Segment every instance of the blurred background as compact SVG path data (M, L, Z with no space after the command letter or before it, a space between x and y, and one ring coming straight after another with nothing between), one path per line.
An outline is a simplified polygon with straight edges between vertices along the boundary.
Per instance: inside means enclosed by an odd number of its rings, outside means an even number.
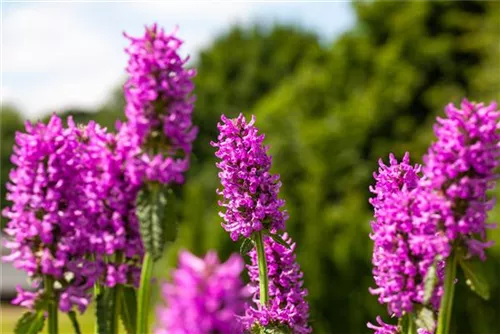
M379 158L393 152L399 157L408 150L417 163L433 139L432 124L448 102L459 103L464 96L476 101L500 100L500 2L369 1L357 3L256 3L92 4L3 4L3 51L1 133L1 207L6 206L5 185L11 165L9 160L15 132L22 129L24 120L46 120L52 111L64 116L73 115L78 122L85 123L92 119L113 130L116 119L124 119L123 85L127 58L122 49L128 44L121 34L124 29L132 35L141 35L144 24L156 22L168 31L179 25L179 36L186 41L182 53L191 55L190 65L197 68L195 121L200 130L186 184L176 190L175 216L178 222L177 240L169 246L161 264L156 266L157 275L167 275L169 266L175 265L177 250L186 248L200 255L215 248L223 259L240 249L221 228L215 189L219 186L213 148L209 144L217 135L216 124L221 115L254 114L273 156L273 171L280 174L283 183L281 195L291 216L286 228L297 243L298 260L302 267L311 305L311 322L316 333L367 333L366 324L378 315L389 321L387 312L367 290L374 284L371 274L371 255L373 244L369 238L371 213L368 188ZM500 333L500 229L489 234L498 244L488 251L486 275L491 287L491 299L485 302L468 290L460 272L453 312L452 333ZM9 333L21 311L5 303L14 293L13 286L26 279L4 263L2 269L2 333ZM82 326L85 332L92 330L90 309ZM500 206L496 207L489 220L500 222Z

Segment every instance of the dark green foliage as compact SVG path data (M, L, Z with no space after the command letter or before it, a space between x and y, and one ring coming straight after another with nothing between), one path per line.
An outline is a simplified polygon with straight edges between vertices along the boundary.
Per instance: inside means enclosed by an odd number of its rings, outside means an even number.
M169 189L158 184L148 184L143 187L138 196L137 201L137 207L136 212L139 220L141 237L145 250L151 254L153 260L157 260L162 256L165 244L165 230L164 225L168 217L165 215L167 203L167 197Z
M135 334L136 330L137 301L136 290L132 287L127 286L122 288L121 300L120 315L121 319L125 329L128 334Z
M95 312L96 316L97 334L114 334L116 329L118 325L118 320L119 314L117 314L118 306L116 305L120 302L121 286L118 285L112 288L102 287L99 294L96 298L96 308Z
M1 144L0 153L0 166L1 172L0 176L1 188L0 204L2 210L9 203L6 198L6 184L9 178L9 172L13 166L10 158L15 140L15 133L23 128L23 122L22 118L17 110L10 106L3 106L0 115L0 146ZM5 227L6 219L2 216L1 220L2 228Z
M240 249L240 254L243 255L247 255L250 250L253 249L254 245L254 243L252 239L250 238L245 238L241 244Z
M484 264L477 260L469 260L461 259L459 263L463 271L464 275L466 279L466 283L470 288L474 292L481 297L487 301L490 297L490 290L488 282L485 277L484 272Z
M266 230L264 230L264 233L270 237L277 243L289 249L290 249L290 245L285 241L284 240L279 234L273 234Z
M41 332L44 326L45 318L42 311L38 311L34 312L25 312L15 325L14 332L16 334L33 334Z

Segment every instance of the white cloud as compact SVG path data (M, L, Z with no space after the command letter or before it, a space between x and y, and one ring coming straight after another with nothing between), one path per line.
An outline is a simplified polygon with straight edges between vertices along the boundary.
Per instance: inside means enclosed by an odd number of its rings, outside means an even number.
M238 2L189 1L161 2L119 3L11 3L4 5L2 37L3 82L2 93L3 101L15 104L28 118L70 107L92 108L104 102L107 96L125 77L126 56L123 50L127 43L121 32L126 31L133 36L143 35L144 25L156 22L168 31L179 25L179 35L185 42L180 53L196 56L198 50L206 46L220 33L235 23L243 24L261 18L271 22L276 19L297 22L304 20L312 22L332 31L338 26L332 16L346 14L336 9L347 5L325 7L306 3L300 5Z
M186 42L182 52L194 54L199 48L208 44L215 34L231 23L242 22L250 15L250 4L192 3L161 3L88 4L75 3L57 4L42 3L13 6L8 9L3 21L3 83L2 96L19 107L28 118L69 107L93 108L103 102L114 87L120 83L123 78L126 59L123 49L127 43L121 34L124 30L133 35L142 35L144 24L157 22L168 30L180 25L180 35Z

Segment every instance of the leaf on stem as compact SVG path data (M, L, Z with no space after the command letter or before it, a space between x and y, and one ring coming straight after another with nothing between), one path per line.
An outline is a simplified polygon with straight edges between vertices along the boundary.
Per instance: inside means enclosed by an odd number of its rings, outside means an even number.
M81 334L80 326L79 325L76 314L74 311L70 311L69 313L68 311L68 316L75 332L75 334Z
M254 243L252 239L248 238L245 238L240 247L240 253L241 255L245 255L254 247Z
M425 329L431 332L435 329L436 325L436 321L434 312L430 308L422 306L416 308L415 317L415 323L419 329L420 328Z
M38 333L42 330L44 326L45 318L42 311L35 312L25 312L17 322L14 329L14 334L34 334Z
M437 273L437 268L436 270L437 265L436 260L428 270L427 273L424 279L424 294L423 303L426 304L428 303L432 296L436 285L438 280Z
M464 273L466 279L466 283L470 288L474 292L487 301L490 297L490 289L486 279L484 275L483 267L479 261L475 260L466 260L460 259L460 265Z
M136 294L136 290L132 287L127 286L122 288L121 305L120 312L120 316L125 329L128 334L134 334L136 331L137 299Z
M264 234L268 235L270 237L277 243L287 248L288 249L290 249L290 245L278 234L272 234L267 230L263 230Z
M166 215L167 197L169 192L169 188L156 184L148 184L150 185L145 185L138 195L136 212L139 220L141 237L145 250L151 254L153 259L158 260L162 255L166 239L165 232L165 221Z

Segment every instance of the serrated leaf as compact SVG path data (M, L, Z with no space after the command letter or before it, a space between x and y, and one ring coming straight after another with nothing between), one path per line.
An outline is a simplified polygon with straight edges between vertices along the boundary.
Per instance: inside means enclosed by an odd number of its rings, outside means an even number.
M144 186L140 192L137 199L136 213L139 220L141 238L145 249L151 255L154 260L158 260L162 256L166 239L164 225L165 223L168 188L156 184Z
M116 295L118 286L114 288L101 288L100 293L96 299L96 316L97 334L114 334L113 330L116 326L117 322L115 311L116 307Z
M288 249L290 249L290 245L282 238L283 237L277 234L271 234L270 232L266 231L265 234L269 236L277 243L287 248Z
M75 334L81 334L80 326L79 325L76 314L74 311L70 311L69 313L68 311L68 316L75 332Z
M45 318L42 311L36 312L25 312L17 322L14 329L14 334L34 334L38 333L42 330L44 326Z
M436 324L435 314L434 313L430 308L421 306L423 307L417 307L415 314L415 323L419 329L422 328L432 332L435 328Z
M429 268L426 275L424 279L424 292L423 303L426 304L428 303L432 296L436 285L438 280L436 266L437 268L437 264L435 261L434 264L430 267Z
M136 330L137 301L136 292L133 287L123 287L122 290L121 300L120 315L123 324L125 329L128 334L135 334Z
M463 271L466 279L466 283L470 288L473 291L481 297L487 301L490 297L490 290L487 281L484 276L483 267L480 262L471 260L461 260L460 264Z
M253 240L249 238L245 238L240 247L240 254L242 255L246 255L254 246Z

